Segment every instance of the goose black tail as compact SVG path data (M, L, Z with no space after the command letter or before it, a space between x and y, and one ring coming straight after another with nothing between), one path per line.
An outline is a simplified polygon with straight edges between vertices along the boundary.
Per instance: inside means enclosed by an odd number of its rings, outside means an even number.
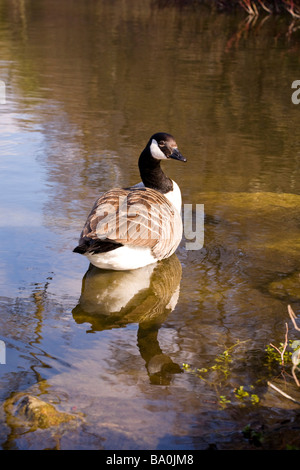
M80 244L74 248L73 252L83 254L83 255L87 253L94 254L96 254L108 252L116 249L122 246L124 246L120 243L109 240L90 240L90 242L87 242Z

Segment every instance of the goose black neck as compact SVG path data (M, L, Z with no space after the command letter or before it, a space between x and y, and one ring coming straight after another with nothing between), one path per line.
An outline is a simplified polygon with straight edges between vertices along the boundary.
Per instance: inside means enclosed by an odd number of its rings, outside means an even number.
M164 194L168 193L168 192L173 190L173 183L171 179L165 175L160 165L160 160L156 160L151 156L149 156L149 149L146 148L141 154L138 162L141 178L145 186L156 190Z

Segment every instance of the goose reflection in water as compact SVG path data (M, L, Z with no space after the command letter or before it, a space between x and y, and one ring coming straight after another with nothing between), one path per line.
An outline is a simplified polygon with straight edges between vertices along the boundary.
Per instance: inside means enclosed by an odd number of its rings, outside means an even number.
M77 323L90 323L92 332L124 327L130 323L138 323L137 343L141 356L145 362L146 367L151 383L165 385L170 382L173 374L182 372L180 366L172 361L170 357L162 352L158 340L158 330L177 304L182 271L181 264L175 254L169 258L152 265L130 271L103 271L91 265L83 278L81 296L78 304L73 310L73 317Z

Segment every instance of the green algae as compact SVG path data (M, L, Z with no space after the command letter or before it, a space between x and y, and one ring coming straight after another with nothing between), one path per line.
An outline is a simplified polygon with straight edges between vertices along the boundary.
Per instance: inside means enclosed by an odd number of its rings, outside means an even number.
M288 298L290 302L293 301L300 301L300 272L296 272L286 277L279 280L275 280L269 284L268 289L269 287L269 292L273 295L282 299Z
M264 252L272 252L280 257L291 257L300 261L300 235L299 231L300 209L300 196L295 194L262 192L256 193L227 193L210 192L206 193L197 193L197 204L203 204L207 222L205 229L205 234L210 236L210 223L224 226L221 234L225 238L221 241L228 246L234 246L252 254Z

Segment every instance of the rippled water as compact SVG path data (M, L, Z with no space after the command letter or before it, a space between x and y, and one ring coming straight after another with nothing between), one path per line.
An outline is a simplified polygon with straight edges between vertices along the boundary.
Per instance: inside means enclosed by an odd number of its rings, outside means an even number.
M291 102L291 83L299 77L299 32L291 17L247 19L244 14L222 15L197 6L173 7L162 2L130 0L84 2L48 0L6 2L0 5L0 79L6 83L6 104L0 105L1 198L0 205L1 256L0 261L0 338L6 345L6 364L0 364L1 413L0 441L3 449L158 449L257 448L242 430L249 424L269 431L264 445L275 449L291 443L288 437L289 423L282 430L278 423L299 421L295 405L268 388L267 382L281 371L267 365L265 347L271 342L277 345L284 340L286 321L289 325L289 339L297 339L286 310L290 303L297 315L300 311L299 170L299 107ZM115 185L126 186L140 181L136 160L151 134L161 130L172 133L188 163L170 162L165 171L180 184L184 204L204 204L205 214L204 247L200 250L187 250L185 237L175 255L158 265L128 273L104 272L88 266L86 259L72 252L88 211L100 192ZM16 409L8 404L21 394L31 394L80 419L76 424L37 429L18 419ZM259 404L237 398L234 391L241 387L259 397ZM299 399L299 391L289 381L289 392Z

